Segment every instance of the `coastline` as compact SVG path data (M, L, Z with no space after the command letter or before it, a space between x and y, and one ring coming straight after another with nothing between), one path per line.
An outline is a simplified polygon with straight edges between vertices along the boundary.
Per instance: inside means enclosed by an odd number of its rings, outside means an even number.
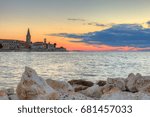
M0 49L0 52L70 52L67 50L60 50L62 51L57 50L51 51L53 50L4 50Z
M0 92L0 99L3 100L150 100L150 76L143 76L139 73L135 75L134 73L129 74L127 78L109 78L106 80L100 80L94 83L94 82L83 80L82 79L78 80L74 79L75 80L66 81L59 79L61 80L57 80L49 79L45 80L36 73L36 71L31 68L27 67L25 67L25 69L24 73L23 73L20 81L17 85L16 90L13 89L15 88L1 89Z

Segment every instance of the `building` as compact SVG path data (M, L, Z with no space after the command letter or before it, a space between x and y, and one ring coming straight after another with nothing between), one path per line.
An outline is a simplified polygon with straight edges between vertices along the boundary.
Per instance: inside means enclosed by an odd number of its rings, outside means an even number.
M24 41L19 41L19 49L24 49L28 48L28 44Z
M8 40L4 39L0 39L0 44L2 48L0 49L9 50L9 49L12 50L19 49L19 41L17 40L9 40L11 39Z
M38 49L44 49L44 43L42 42L36 42L31 45L31 49L35 49L33 50Z
M57 48L56 45L57 45L56 43L52 44L49 42L48 44L46 38L44 38L43 42L36 42L32 43L31 38L30 29L28 28L26 36L26 41L17 40L13 40L9 39L10 40L4 39L0 39L0 50L10 50L25 51L33 51L31 50L36 51L65 51L67 50L63 47Z
M26 42L29 46L31 43L31 37L29 27L27 33L26 38Z
M36 50L35 49L40 50L43 49L41 50L54 51L56 50L56 43L52 44L49 43L51 42L47 43L46 44L46 39L45 37L43 42L36 42L31 44L31 49L32 49Z
M54 44L47 43L49 44L47 45L48 47L46 48L50 51L55 51L56 49L56 45Z
M67 51L66 48L62 47L59 47L58 49L57 47L55 51L62 52Z

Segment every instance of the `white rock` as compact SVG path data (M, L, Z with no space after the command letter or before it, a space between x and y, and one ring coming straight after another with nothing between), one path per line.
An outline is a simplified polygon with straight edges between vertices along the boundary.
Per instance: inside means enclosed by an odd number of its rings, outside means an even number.
M136 76L132 73L130 74L129 75L127 79L127 83L126 86L129 91L132 92L137 92L137 89L135 85L137 78L136 80Z
M42 100L47 99L45 100L52 99L58 99L58 93L52 88L47 84L45 80L37 75L36 71L28 67L25 67L25 71L22 76L21 80L17 87L16 92L19 99L23 99L24 101L24 99L37 100Z
M19 99L16 94L12 94L14 95L9 95L9 99L12 100L19 100Z
M140 91L146 88L148 89L148 88L150 85L150 77L145 77L143 76L142 78L138 78L136 82L136 88L139 92ZM149 91L147 90L149 92L150 94L150 88Z
M142 76L142 75L138 73L138 74L135 75L131 74L128 76L127 80L127 84L126 85L127 89L131 92L137 92L142 90L148 85L150 85L150 78L147 76Z
M9 100L8 96L0 96L0 100Z
M72 92L68 93L60 94L60 96L59 100L93 100L93 98L88 97L80 93L76 92Z
M119 92L121 92L121 90L117 87L112 87L109 85L107 85L103 87L102 90L103 95L108 94Z
M5 90L0 90L0 100L9 100L8 96Z
M14 92L14 88L10 88L6 89L7 96L8 95L13 95L15 91Z
M126 90L126 83L125 79L121 78L108 78L107 80L107 84L110 84L114 86L115 87L117 87L123 91Z
M74 91L73 87L67 82L65 81L58 81L50 79L47 79L46 81L49 86L58 91Z
M103 100L149 100L150 98L150 96L144 93L137 93L123 92L117 92L115 93L103 95L100 99Z
M79 85L73 85L74 91L77 92L84 90L85 90L90 87L87 86Z
M85 90L82 90L81 93L89 97L91 97L100 98L102 94L102 88L97 85L93 85L95 86L90 87Z

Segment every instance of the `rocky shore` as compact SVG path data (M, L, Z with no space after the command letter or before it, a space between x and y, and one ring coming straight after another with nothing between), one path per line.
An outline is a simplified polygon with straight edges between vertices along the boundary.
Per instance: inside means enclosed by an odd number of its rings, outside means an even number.
M143 76L139 73L135 75L134 73L129 74L127 78L108 78L106 81L100 80L95 83L91 82L92 81L78 80L74 80L68 81L49 79L45 80L36 73L36 71L31 68L27 67L25 67L25 71L22 75L21 79L17 86L15 90L13 88L5 89L1 89L0 92L0 100L149 100L150 98L150 76Z

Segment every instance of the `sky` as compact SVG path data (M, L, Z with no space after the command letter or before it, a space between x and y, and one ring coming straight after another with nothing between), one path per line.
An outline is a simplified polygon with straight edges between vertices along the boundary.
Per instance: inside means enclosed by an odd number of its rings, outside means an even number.
M45 38L47 38L47 42L53 43L57 43L57 47L63 46L70 50L96 51L123 51L150 50L150 17L149 13L150 9L150 0L0 0L0 39L12 39L25 40L26 36L27 29L30 28L32 38L32 42L41 41Z

